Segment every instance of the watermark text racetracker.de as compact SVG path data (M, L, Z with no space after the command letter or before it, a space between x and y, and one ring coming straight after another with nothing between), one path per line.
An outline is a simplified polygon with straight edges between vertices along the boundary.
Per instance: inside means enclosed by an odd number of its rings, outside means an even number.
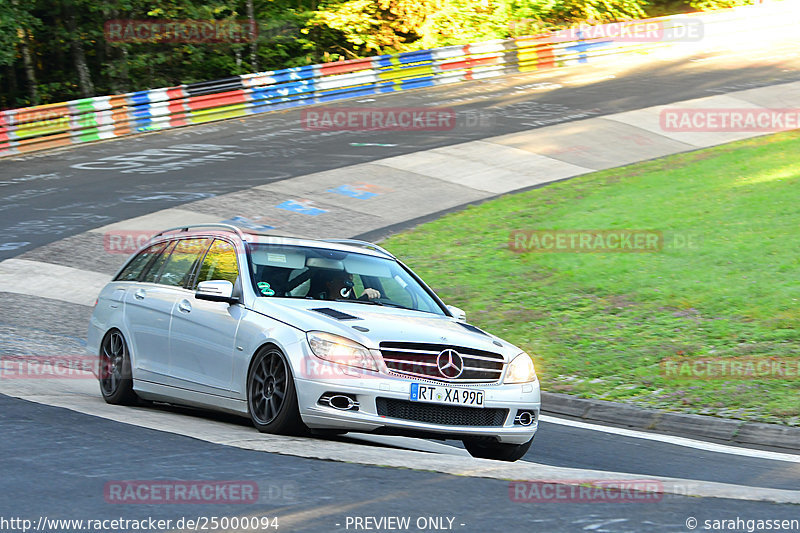
M660 114L660 128L666 132L777 132L791 130L800 128L800 108L664 108Z
M107 42L152 43L243 43L255 40L258 34L258 24L253 20L139 20L121 19L107 21L104 25L104 37Z
M567 42L585 40L612 40L616 42L696 42L702 40L704 33L704 26L702 20L686 18L682 19L632 21L615 22L593 25L584 23L572 28L556 30L552 34L552 41L557 42Z
M303 110L301 114L302 127L307 130L318 131L449 131L456 127L457 118L455 110L451 108L402 108L348 107L346 108L327 108Z
M574 27L556 30L539 36L553 43L583 41L644 42L696 42L702 40L704 36L704 24L702 20L695 18L674 18L658 20L647 20L612 22L604 24L582 23ZM539 27L540 21L533 19L522 19L509 22L509 30L515 35L532 35Z
M623 502L640 503L649 503L658 502L663 499L663 486L660 481L649 479L613 480L591 479L575 479L571 480L552 480L514 481L508 484L509 498L515 503L619 503Z
M104 489L104 498L107 503L118 504L249 504L258 502L258 484L254 481L186 481L152 480L124 480L106 482Z
M663 232L659 230L629 229L565 229L561 230L549 229L540 229L536 230L512 230L509 235L509 250L519 253L647 253L659 252L665 249L676 250L695 250L699 247L701 239L699 234L688 232Z
M238 504L271 503L280 502L289 504L298 501L300 497L299 484L292 482L258 482L254 480L165 480L112 480L105 483L103 490L103 496L106 503L113 504L135 505L174 504L180 505L193 504L209 505L214 504Z
M800 358L754 357L701 357L693 359L683 358L668 358L661 361L661 372L664 377L674 379L702 379L707 380L722 379L726 380L741 379L773 379L796 380L800 379Z
M99 369L99 358L95 356L71 354L56 354L52 355L6 355L0 356L0 380L23 379L96 379Z

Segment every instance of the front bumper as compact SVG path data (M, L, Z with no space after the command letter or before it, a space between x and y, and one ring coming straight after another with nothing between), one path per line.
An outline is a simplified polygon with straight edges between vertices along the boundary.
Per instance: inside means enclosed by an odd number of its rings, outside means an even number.
M387 401L409 402L410 396L410 385L416 380L380 374L364 374L354 371L352 377L344 376L333 379L295 379L300 415L307 426L314 429L329 429L347 431L393 433L458 439L476 437L494 439L502 443L521 444L530 440L534 435L538 426L540 403L540 391L538 381L522 385L457 385L443 383L439 385L473 390L478 389L485 391L484 409L495 409L508 410L500 425L460 425L428 422L388 416L380 413L378 406L379 398L385 406ZM351 396L358 404L358 410L343 410L319 403L320 398L330 393ZM524 410L533 414L533 423L527 426L520 425L516 420L518 412ZM423 404L427 410L435 410L440 404L412 402L414 409ZM481 408L456 407L461 410L481 411Z

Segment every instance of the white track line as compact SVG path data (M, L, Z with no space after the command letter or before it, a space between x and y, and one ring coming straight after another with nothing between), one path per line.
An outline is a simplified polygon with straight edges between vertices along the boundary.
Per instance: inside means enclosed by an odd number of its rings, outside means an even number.
M615 435L655 441L717 453L722 453L747 457L795 463L800 463L800 455L760 450L720 444L674 436L599 425L559 418L547 415L540 415L540 421L555 424L589 430L602 432Z

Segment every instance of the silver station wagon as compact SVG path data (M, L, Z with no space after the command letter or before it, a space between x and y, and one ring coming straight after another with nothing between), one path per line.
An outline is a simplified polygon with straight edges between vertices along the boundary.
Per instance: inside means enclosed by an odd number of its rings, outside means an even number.
M282 434L365 432L461 440L472 456L513 461L527 453L538 425L541 393L531 357L520 349L466 322L463 311L444 304L418 276L386 250L367 242L348 240L308 240L267 235L224 224L207 224L164 230L133 256L100 293L88 331L88 350L100 358L99 386L107 403L132 405L140 399L213 409L248 416L259 431Z

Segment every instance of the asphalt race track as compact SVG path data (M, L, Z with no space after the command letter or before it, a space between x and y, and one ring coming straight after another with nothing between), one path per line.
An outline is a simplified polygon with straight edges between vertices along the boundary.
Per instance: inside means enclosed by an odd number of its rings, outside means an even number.
M180 408L106 408L90 379L78 383L4 384L0 395L1 517L80 519L171 519L174 531L177 519L217 516L277 516L281 531L356 531L354 517L411 517L411 531L437 529L427 518L445 517L442 529L461 531L689 531L690 517L703 520L800 519L800 457L777 450L747 450L698 441L690 446L666 436L579 427L568 420L544 418L525 462L499 468L480 461L468 463L457 443L349 436L334 440L263 437L242 420ZM290 184L292 178L502 135L680 101L800 81L800 61L796 44L748 56L707 49L692 59L593 65L480 81L349 102L345 106L453 107L459 120L452 132L318 132L305 130L297 110L0 160L0 259L27 259L111 274L126 256L80 252L87 231L121 221L278 183ZM0 292L0 355L81 353L92 302L41 295ZM650 501L534 503L514 500L508 481L518 472L534 472L541 465L542 478L578 481L630 474L629 479L676 478L675 490ZM105 486L112 480L239 480L257 483L259 498L252 503L203 505L122 505L106 501ZM290 234L308 233L298 218L264 217L230 207L227 217L240 216ZM351 221L338 219L329 236L343 236ZM484 199L464 194L461 204ZM371 235L386 233L390 229L376 228Z
M511 502L508 482L402 469L386 469L267 454L211 444L197 440L101 420L78 413L2 397L0 401L4 430L2 448L26 451L3 459L4 475L0 484L4 494L4 508L16 515L34 518L44 514L51 518L142 518L148 516L174 520L201 515L253 515L278 517L281 531L344 531L347 517L384 516L436 517L451 517L454 531L685 531L685 520L692 516L700 520L745 517L752 520L797 517L797 506L718 499L698 499L668 495L656 502L540 504ZM231 479L256 481L263 496L257 503L242 505L120 505L104 503L102 495L107 478L121 479Z
M703 56L690 63L683 60L628 65L613 63L478 81L353 101L347 106L426 107L449 107L457 111L458 125L450 132L312 132L302 128L300 109L141 136L0 161L0 187L4 195L0 204L0 260L96 227L207 197L283 180L302 175L463 142L587 118L756 87L800 80L800 61L790 53L797 47L788 47L785 55L777 52L750 61L736 54ZM144 152L190 144L220 147L206 150L186 149L183 155Z

